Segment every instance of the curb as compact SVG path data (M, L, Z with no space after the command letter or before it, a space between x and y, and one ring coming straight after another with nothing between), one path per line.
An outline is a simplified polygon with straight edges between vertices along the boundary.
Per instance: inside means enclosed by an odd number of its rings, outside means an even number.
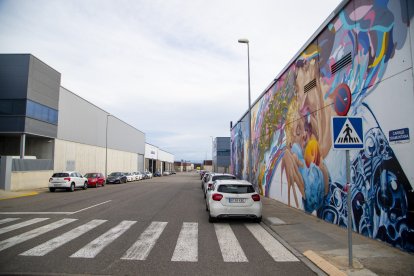
M310 260L294 248L291 246L283 239L268 225L262 221L261 223L260 223L263 228L276 239L286 248L310 269L318 275L322 276L331 275L333 274L328 274L321 268L316 264Z
M347 274L336 267L313 251L312 250L308 250L303 253L310 261L311 261L317 266L329 275L331 275L346 276Z
M0 200L4 200L17 198L31 196L37 195L40 193L38 192L31 192L22 194L17 195L13 195L5 196L4 197L0 195Z

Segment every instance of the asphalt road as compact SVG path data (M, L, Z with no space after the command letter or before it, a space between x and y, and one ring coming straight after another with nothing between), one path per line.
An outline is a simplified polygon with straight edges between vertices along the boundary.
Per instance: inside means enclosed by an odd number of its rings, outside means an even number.
M302 275L315 275L306 265L292 255L264 230L260 224L241 220L231 220L209 223L198 175L194 173L185 173L125 184L107 185L101 188L90 188L86 191L78 190L73 193L63 191L53 193L47 192L34 196L0 201L0 274L54 275L69 274L120 275Z

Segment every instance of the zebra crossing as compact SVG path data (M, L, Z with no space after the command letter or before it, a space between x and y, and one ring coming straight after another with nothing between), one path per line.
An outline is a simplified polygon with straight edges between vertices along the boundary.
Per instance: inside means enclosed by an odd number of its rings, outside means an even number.
M72 218L61 219L50 223L49 218L35 218L22 221L18 218L0 219L0 224L15 223L0 228L0 257L2 251L35 238L64 226L70 225L79 219ZM145 261L150 255L152 250L156 245L160 237L168 227L168 222L152 221L139 236L137 240L122 254L121 260L132 261ZM170 262L198 262L199 256L199 224L195 222L183 222ZM104 227L107 220L94 219L85 223L19 254L21 256L44 256L98 227ZM138 221L124 220L91 241L68 257L77 258L92 259L96 257L106 248L134 226ZM236 263L249 262L249 261L230 224L226 223L215 223L214 230L221 253L224 262ZM297 258L259 224L243 224L253 237L276 262L299 262ZM9 233L18 230L22 231L25 227L36 227L36 223L49 223L44 225L6 239L1 238L2 234Z

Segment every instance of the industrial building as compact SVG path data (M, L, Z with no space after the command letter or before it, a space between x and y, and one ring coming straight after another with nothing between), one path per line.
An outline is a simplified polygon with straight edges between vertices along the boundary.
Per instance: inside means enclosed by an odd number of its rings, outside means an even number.
M145 169L153 173L157 172L158 170L161 174L165 171L172 171L174 168L174 155L163 150L155 146L148 143L146 143L145 146Z
M0 154L1 158L0 171L0 189L9 190L18 190L35 188L47 186L49 178L54 171L66 171L74 170L83 174L89 172L101 172L107 174L114 171L141 171L146 169L144 160L146 152L145 133L130 125L65 88L60 85L61 74L51 67L30 54L0 54ZM161 169L171 167L174 158L171 154L162 152L155 159Z
M213 142L213 150L212 154L213 170L214 172L223 173L227 173L229 172L230 164L230 137L216 137Z
M413 168L414 145L410 136L414 129L414 88L413 76L414 36L414 2L406 0L385 1L363 0L344 0L273 80L251 107L251 121L247 110L231 129L231 172L241 178L250 179L262 195L272 198L316 216L323 220L342 227L351 227L355 232L390 244L403 250L414 252L414 172ZM333 145L341 141L333 138L333 118L338 116L361 117L363 123L362 138L364 148L350 151L350 165L346 166L346 151L333 150ZM350 189L346 177L347 166L351 171ZM351 197L351 210L346 205L348 193ZM347 221L351 215L351 226ZM250 151L252 159L248 160Z

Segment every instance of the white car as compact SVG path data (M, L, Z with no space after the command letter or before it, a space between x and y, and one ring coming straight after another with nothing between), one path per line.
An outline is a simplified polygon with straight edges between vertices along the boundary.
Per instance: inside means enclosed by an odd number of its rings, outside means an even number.
M262 221L262 204L260 196L255 190L252 184L244 180L217 180L208 190L206 202L206 210L209 211L209 222L213 222L220 218L237 218L235 217L251 218L258 222Z
M50 192L54 192L57 189L65 189L71 192L72 192L77 188L81 188L85 190L87 189L88 185L88 179L84 177L79 173L74 171L68 171L64 172L58 172L53 174L49 181L48 187Z
M210 173L204 181L203 188L204 194L204 198L206 198L207 189L212 186L214 181L219 180L232 179L236 179L236 177L235 176L231 174L215 173Z
M127 178L127 180L128 182L135 181L135 175L132 173L125 173L125 174Z
M135 172L136 178L136 180L142 180L143 178L143 174L140 172Z
M153 176L152 172L148 171L144 171L146 172L144 173L146 177L146 178L150 179L154 177Z

